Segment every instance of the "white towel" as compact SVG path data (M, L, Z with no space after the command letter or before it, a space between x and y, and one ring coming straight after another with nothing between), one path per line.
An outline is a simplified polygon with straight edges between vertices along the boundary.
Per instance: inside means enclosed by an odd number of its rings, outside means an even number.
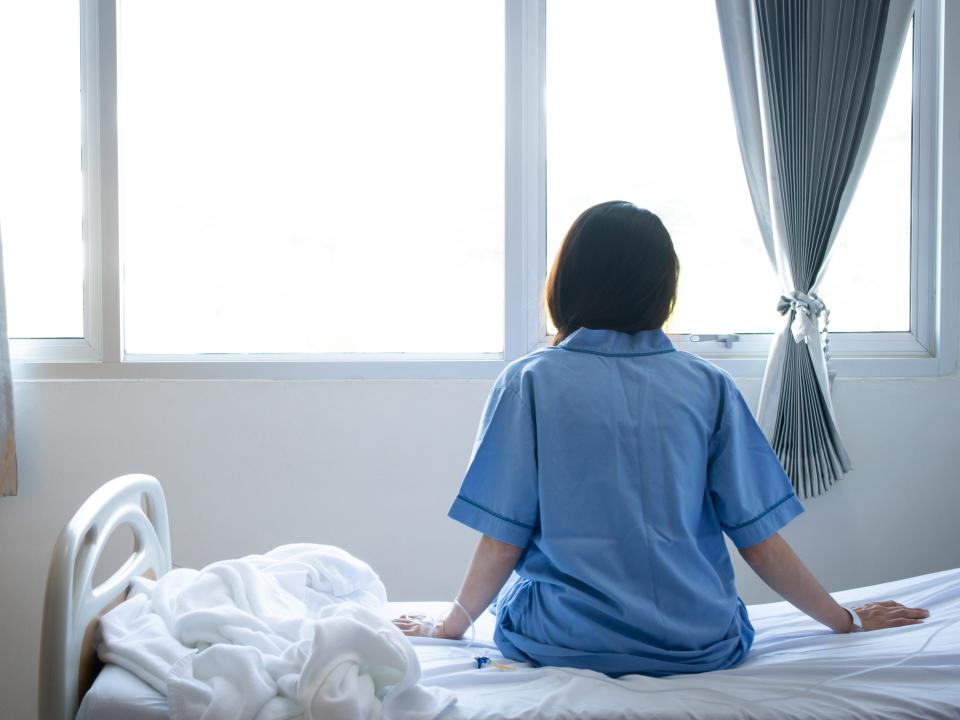
M199 571L175 569L157 581L137 579L127 600L100 619L103 638L98 650L102 660L124 667L168 697L173 720L218 719L283 720L290 718L346 720L425 720L435 717L456 701L448 692L420 687L420 665L409 641L379 613L387 599L383 585L370 567L336 547L304 544L283 546L265 554L214 563Z

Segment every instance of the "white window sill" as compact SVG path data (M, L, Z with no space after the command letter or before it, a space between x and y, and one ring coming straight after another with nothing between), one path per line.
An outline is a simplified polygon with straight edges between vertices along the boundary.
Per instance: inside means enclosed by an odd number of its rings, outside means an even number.
M494 379L508 363L503 354L445 355L385 354L305 356L301 355L229 355L129 356L122 362L101 362L92 346L82 340L35 342L27 355L14 352L13 375L16 380L130 379L145 380L333 380L435 379L452 380ZM957 371L952 358L937 357L909 333L831 334L832 368L840 378L880 378L933 377L951 374ZM728 349L718 342L690 342L687 336L672 336L675 348L702 356L737 378L762 378L771 335L744 335ZM547 344L545 337L537 346Z
M830 368L840 378L879 378L932 377L954 373L956 368L950 359L940 357L910 332L831 333L829 337L831 354ZM676 348L699 355L717 365L736 378L762 377L772 335L744 334L728 348L716 341L690 342L687 336L671 336Z

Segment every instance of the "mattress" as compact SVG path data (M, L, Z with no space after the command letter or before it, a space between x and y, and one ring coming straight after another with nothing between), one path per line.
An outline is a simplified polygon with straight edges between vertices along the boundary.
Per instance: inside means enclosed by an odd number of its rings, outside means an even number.
M746 662L732 670L663 678L629 676L615 680L591 671L553 668L533 668L503 659L492 644L494 617L488 613L478 621L474 645L429 639L415 639L424 685L448 688L457 695L457 703L443 718L451 720L596 718L633 720L695 718L736 718L744 720L850 718L960 718L960 568L834 594L842 604L889 599L930 609L931 615L922 625L848 635L835 635L784 602L748 606L757 633L754 646ZM165 698L125 670L107 665L83 701L77 720L161 720L169 717ZM390 603L386 611L391 616L416 610L440 614L447 602ZM478 670L475 658L483 655L506 666L488 663Z

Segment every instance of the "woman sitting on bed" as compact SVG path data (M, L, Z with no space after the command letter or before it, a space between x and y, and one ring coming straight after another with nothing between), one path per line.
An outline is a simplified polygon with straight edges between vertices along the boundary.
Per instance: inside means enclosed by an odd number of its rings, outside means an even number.
M680 267L669 234L657 216L626 202L607 202L588 209L572 224L547 282L547 305L558 332L553 343L510 364L497 380L485 408L471 462L449 515L483 534L454 606L438 625L408 615L394 621L406 634L458 638L499 593L495 642L505 657L536 664L585 668L613 675L694 673L733 667L745 660L755 633L737 590L724 532L763 581L802 611L839 634L919 623L929 613L890 601L847 610L831 598L777 531L803 511L786 475L730 376L699 357L675 350L662 328L674 305ZM514 569L519 579L503 588Z

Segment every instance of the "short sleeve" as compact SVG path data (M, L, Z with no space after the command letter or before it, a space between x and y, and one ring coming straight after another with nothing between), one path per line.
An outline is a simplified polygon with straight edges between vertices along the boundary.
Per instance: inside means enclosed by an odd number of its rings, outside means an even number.
M497 383L488 399L481 422L472 456L458 495L449 511L449 517L498 540L519 547L526 547L538 523L538 495L535 424L533 414L529 406L512 387Z
M720 405L718 422L711 440L708 464L708 489L722 528L739 549L762 542L803 512L803 508L796 496L780 462L753 416L742 395L730 379L725 377Z

